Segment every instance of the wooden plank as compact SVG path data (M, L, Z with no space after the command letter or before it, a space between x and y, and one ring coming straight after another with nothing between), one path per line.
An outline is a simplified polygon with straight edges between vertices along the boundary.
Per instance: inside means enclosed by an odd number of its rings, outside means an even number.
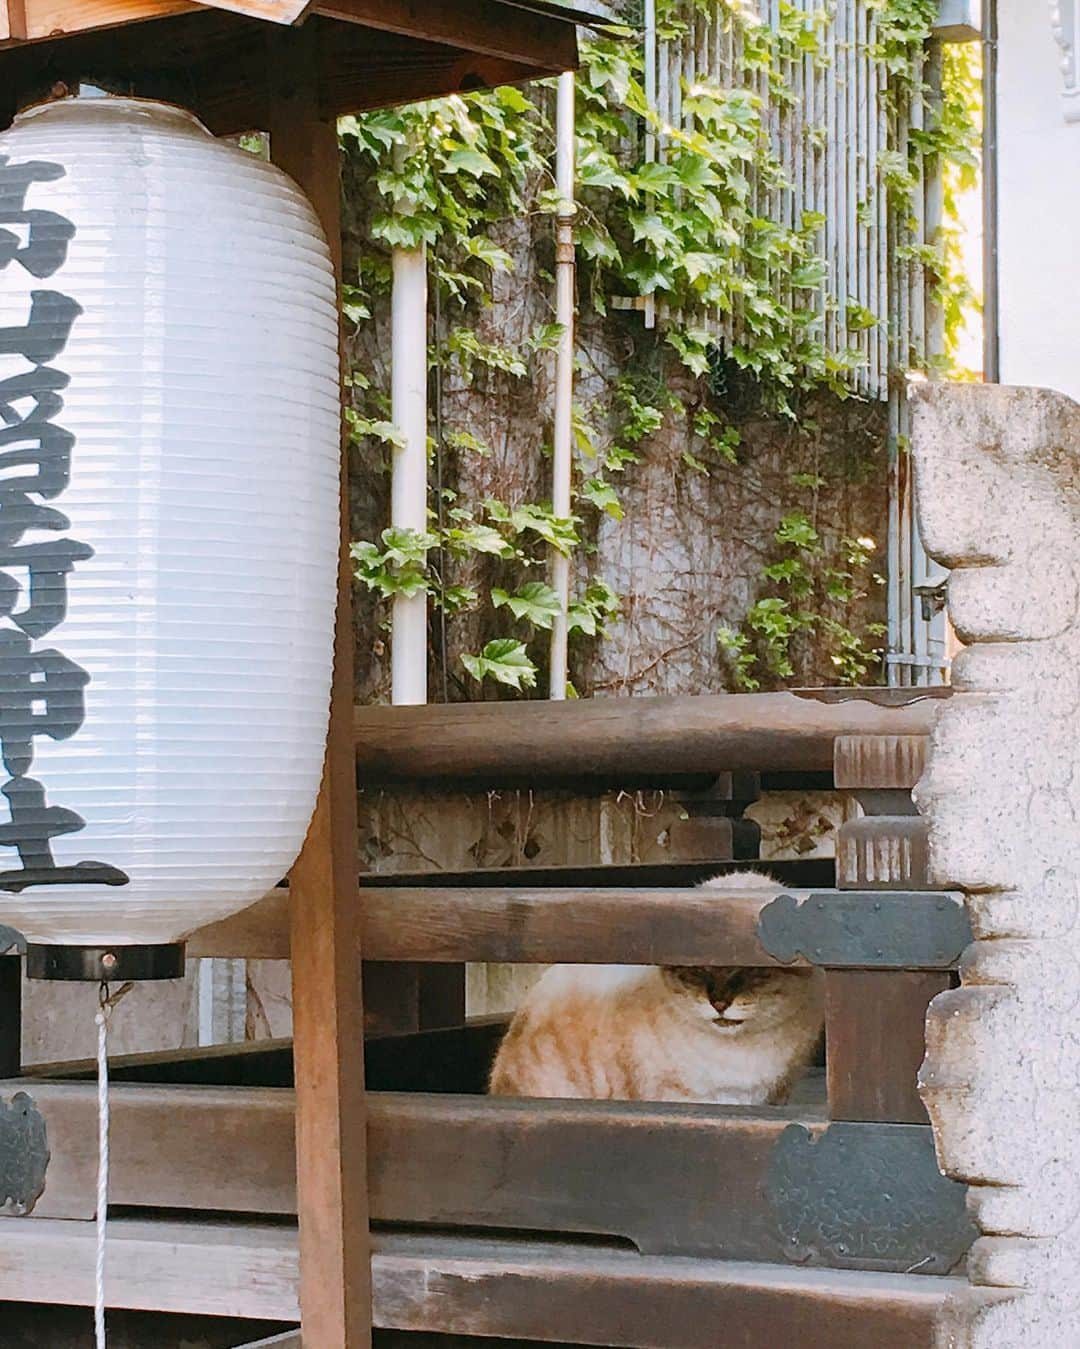
M922 1279L897 1275L812 1271L768 1265L643 1257L624 1251L383 1235L377 1239L374 1272L376 1325L453 1334L505 1337L515 1344L531 1338L648 1349L760 1349L787 1344L810 1349L932 1349L949 1315L1011 1295L999 1290L974 1292L962 1278Z
M962 1188L938 1175L929 1126L841 1124L843 1138L828 1140L823 1093L818 1104L750 1108L598 1101L520 1100L479 1096L372 1093L369 1099L368 1140L371 1217L398 1226L543 1232L628 1240L642 1253L784 1263L791 1253L792 1231L800 1231L800 1264L939 1275L950 1272L966 1252L973 1232L964 1216ZM114 1093L112 1202L119 1210L206 1211L289 1216L296 1211L292 1093L286 1091L118 1085ZM95 1204L94 1083L27 1083L47 1126L52 1154L46 1186L31 1221L92 1217ZM800 1176L797 1194L776 1180L794 1167ZM843 1157L843 1176L830 1158Z
M332 696L324 778L308 836L290 877L294 1049L296 1069L296 1149L299 1197L302 1325L305 1337L322 1349L361 1349L370 1343L370 1264L366 1183L365 1089L356 1062L363 1031L356 865L357 814L350 718L355 684L346 436L342 434L341 532ZM295 62L293 45L271 52L269 133L272 158L307 192L325 230L336 270L341 272L340 155L335 122L322 120L317 107L315 33L309 33L304 62Z
M177 1211L204 1210L250 1214L292 1216L296 1215L295 1093L287 1089L267 1088L136 1085L119 1083L112 1088L110 1204L113 1208L152 1208ZM96 1205L96 1146L92 1109L96 1088L92 1082L35 1082L24 1085L46 1122L50 1153L45 1190L32 1215L33 1221L55 1219L92 1219Z
M313 11L321 16L447 45L453 48L539 68L544 71L574 69L578 65L575 26L566 20L490 0L458 0L450 7L442 0L314 0Z
M732 864L714 861L554 867L530 867L452 872L361 874L361 888L407 888L435 884L457 887L567 887L573 885L671 888L692 885L715 874L739 869ZM189 957L289 959L288 889L278 888L250 908L195 933L187 940ZM834 883L834 865L831 858L807 861L767 863L769 871L782 884L798 889L830 889Z
M524 783L534 787L559 781L626 786L728 771L832 771L835 739L847 735L926 735L934 721L938 700L919 697L910 703L883 707L868 699L833 703L785 692L781 693L581 700L555 704L532 702L433 705L425 707L359 707L355 713L358 769L364 786L406 782L452 784L460 791L480 785Z
M288 959L290 952L289 935L290 921L288 888L277 888L253 905L239 913L196 932L186 941L188 959L207 958Z
M545 963L564 962L693 965L779 965L764 948L756 932L760 912L775 896L759 891L713 893L702 889L657 890L620 888L511 890L430 887L362 890L364 947L373 960L441 962Z
M855 913L866 910L867 928L882 905L875 894L815 891L813 910L801 908L798 923L782 921L793 901L778 901L779 891L748 890L583 888L563 889L365 888L362 892L364 944L372 959L434 962L569 963L742 966L782 966L806 963L800 952L808 941L822 941L820 922L847 934L843 942L814 947L816 963L855 968L863 966L903 970L947 968L958 952L958 931L967 932L962 899L954 894L894 898L893 904L920 905L918 921L910 919L910 940L897 937L888 949L854 942ZM782 933L768 944L759 931L760 921L780 922ZM797 902L806 899L806 892L784 891Z
M654 1349L716 1349L720 1326L724 1345L747 1349L786 1343L812 1349L932 1349L938 1331L974 1309L1014 1295L1005 1290L974 1290L965 1280L840 1271L817 1271L760 1264L651 1257L594 1246L488 1241L381 1234L373 1240L374 1321L380 1327L446 1334L503 1337L518 1345L530 1339ZM296 1231L283 1225L157 1222L118 1217L109 1224L108 1298L111 1307L236 1316L285 1322L298 1318ZM88 1307L93 1295L93 1224L80 1221L0 1219L0 1257L6 1300Z
M0 46L6 41L34 41L56 36L77 34L89 30L111 28L180 13L191 13L198 7L189 0L7 0L7 22L4 18L4 6L0 2Z
M321 114L328 117L526 80L557 71L515 62L370 28L312 17L300 29L270 29L260 20L191 5L159 19L6 46L0 54L0 127L9 121L22 98L33 97L55 80L57 70L130 72L143 94L171 96L176 89L183 89L185 102L217 135L266 128L269 116L265 75L267 38L282 44L290 60L301 58L306 40L315 42ZM167 12L172 0L162 0Z
M22 992L22 960L16 956L0 959L0 1077L13 1078L19 1074L21 1066Z
M290 1331L281 1334L249 1342L239 1347L239 1349L303 1349L300 1331Z
M297 1234L295 1227L255 1222L158 1221L111 1217L108 1230L107 1299L109 1307L290 1322L299 1319ZM2 1294L6 1301L93 1306L95 1225L91 1222L59 1219L36 1221L0 1217L0 1268L3 1272Z
M26 39L27 33L27 24L25 0L0 0L0 46L9 41L22 41Z
M429 884L404 886L388 883L401 877L381 877L379 885L363 885L359 901L372 990L379 993L380 1005L366 1023L369 1030L385 1033L453 1023L460 1019L460 982L451 974L444 1000L427 1020L421 1013L422 993L414 976L388 967L383 962L451 963L462 961L541 963L549 962L772 965L786 963L770 954L757 933L758 918L775 896L763 892L626 886L531 886L528 868L518 870L518 886ZM229 923L193 944L201 955L288 954L280 901L273 900L265 915L265 927L259 930L255 915L239 922L235 941ZM943 949L956 940L955 919L963 903L957 895L941 895L941 909L924 919L940 921L941 948L896 945L884 958L873 951L865 962L855 953L821 963L884 965L894 968L940 968L949 963ZM856 896L823 887L812 887L825 905L863 903ZM777 891L805 898L806 888L780 884ZM877 901L871 886L867 904ZM442 881L437 872L426 879Z
M954 984L954 977L946 972L898 972L831 970L826 973L826 1030L829 1113L834 1120L926 1123L927 1116L916 1089L917 1074L925 1052L925 1016L930 1000Z

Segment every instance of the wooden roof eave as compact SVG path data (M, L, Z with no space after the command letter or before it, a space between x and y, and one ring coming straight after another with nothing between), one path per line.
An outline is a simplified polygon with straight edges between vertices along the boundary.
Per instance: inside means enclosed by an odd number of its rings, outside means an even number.
M314 0L302 22L294 26L184 0L0 0L0 127L7 124L21 102L43 96L52 85L75 79L133 81L134 88L150 97L162 97L189 105L217 135L265 127L271 66L285 76L294 59L313 71L322 116L331 117L544 77L578 65L575 19L531 7L535 0L459 0L451 7L442 0ZM17 5L25 38L2 36Z
M313 14L413 38L548 69L573 42L576 23L594 19L585 10L567 9L543 0L458 0L451 6L443 0L207 0L206 5L187 0L0 0L0 47L62 37L211 8L279 25L290 26Z

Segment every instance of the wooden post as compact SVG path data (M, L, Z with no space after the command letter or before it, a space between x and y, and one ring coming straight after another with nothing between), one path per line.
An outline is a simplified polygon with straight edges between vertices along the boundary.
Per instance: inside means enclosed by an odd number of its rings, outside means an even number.
M315 1349L367 1349L371 1342L371 1296L366 1167L366 1136L356 839L355 755L352 722L354 693L351 571L348 561L347 459L342 455L342 538L332 700L326 764L320 796L304 847L290 875L294 1040L297 1110L296 1130L300 1249L300 1300L304 1343ZM270 120L271 156L308 194L323 224L339 276L341 267L339 151L335 123L320 116L314 62L296 59L305 52L312 57L315 32L304 30L309 41L276 49L289 60L271 64Z
M928 1003L952 985L953 977L949 972L919 972L828 970L826 977L826 1044L829 1114L833 1120L911 1123L925 1123L927 1116L916 1089L916 1077L925 1052L925 1022Z
M18 1076L21 1070L21 1027L22 961L18 955L0 955L0 1078L10 1078Z

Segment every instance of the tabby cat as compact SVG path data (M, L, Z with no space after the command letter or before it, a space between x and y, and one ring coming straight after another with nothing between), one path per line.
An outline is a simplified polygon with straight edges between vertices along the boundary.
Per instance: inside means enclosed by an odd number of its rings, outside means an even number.
M821 974L813 969L558 965L548 969L519 1006L495 1060L489 1088L494 1095L750 1104L782 1102L809 1062L822 1036L824 1011ZM778 881L758 871L712 877L703 887L718 891L781 890Z

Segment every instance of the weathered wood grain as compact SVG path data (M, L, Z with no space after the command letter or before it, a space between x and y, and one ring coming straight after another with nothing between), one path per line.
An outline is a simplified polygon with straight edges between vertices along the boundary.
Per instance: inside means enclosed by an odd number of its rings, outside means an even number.
M368 1100L369 1197L372 1219L401 1226L540 1232L627 1240L644 1253L786 1263L794 1230L800 1231L799 1264L902 1272L916 1265L923 1276L948 1273L972 1239L962 1218L963 1190L937 1176L928 1126L843 1124L843 1138L829 1138L823 1100L780 1108L747 1108L619 1102L530 1100L410 1093L370 1093ZM296 1208L291 1091L120 1085L114 1091L112 1201L119 1209L292 1215ZM94 1083L26 1083L47 1124L53 1159L32 1221L92 1217L95 1203ZM845 1162L842 1180L820 1158L839 1149ZM794 1164L807 1193L791 1194L785 1176ZM868 1221L877 1235L866 1241Z
M892 733L872 735L844 735L837 738L834 747L833 773L836 789L910 789L916 784L924 769L928 739L925 734L903 734Z
M787 1344L813 1349L933 1349L957 1312L1011 1297L1004 1289L973 1289L962 1279L810 1270L763 1264L651 1257L595 1246L380 1234L372 1242L373 1320L380 1327L435 1333L500 1337L518 1345L529 1339L626 1346L630 1349L715 1349L718 1342L743 1349ZM298 1317L297 1233L289 1227L257 1223L155 1222L119 1217L110 1224L109 1297L110 1306L291 1321ZM0 1261L5 1271L5 1293L11 1300L85 1306L92 1301L94 1224L76 1221L0 1219Z
M461 50L541 68L545 72L555 69L571 69L577 66L576 30L573 23L492 0L458 0L450 7L442 0L314 0L313 11L321 16L428 41Z
M385 1235L377 1239L374 1261L375 1324L417 1330L504 1337L516 1345L532 1337L643 1349L763 1349L786 1345L807 1349L932 1349L957 1305L1009 1296L995 1290L973 1292L964 1280L799 1270L767 1265L655 1258L593 1248L556 1247Z
M787 693L575 700L558 704L535 702L432 705L425 707L359 707L355 712L358 769L363 785L409 782L454 784L458 790L480 784L573 782L614 783L621 787L738 770L832 771L835 740L842 736L923 736L929 732L940 703L913 693L914 701L889 707L857 698L835 703Z
M916 1087L917 1074L925 1053L925 1024L928 1002L953 985L953 976L947 972L912 972L831 970L826 973L826 1028L829 1113L834 1120L926 1123L927 1116Z
M364 1084L355 1062L363 1034L356 863L357 814L350 723L354 684L354 640L351 600L352 572L349 555L347 440L343 433L338 594L330 716L323 781L307 838L290 878L293 1037L296 1069L296 1159L299 1193L302 1322L305 1336L322 1349L361 1349L370 1344L370 1263L366 1185ZM312 31L296 62L294 49L270 51L270 156L306 191L325 230L336 272L341 273L340 154L335 122L321 118L317 100L317 54Z

